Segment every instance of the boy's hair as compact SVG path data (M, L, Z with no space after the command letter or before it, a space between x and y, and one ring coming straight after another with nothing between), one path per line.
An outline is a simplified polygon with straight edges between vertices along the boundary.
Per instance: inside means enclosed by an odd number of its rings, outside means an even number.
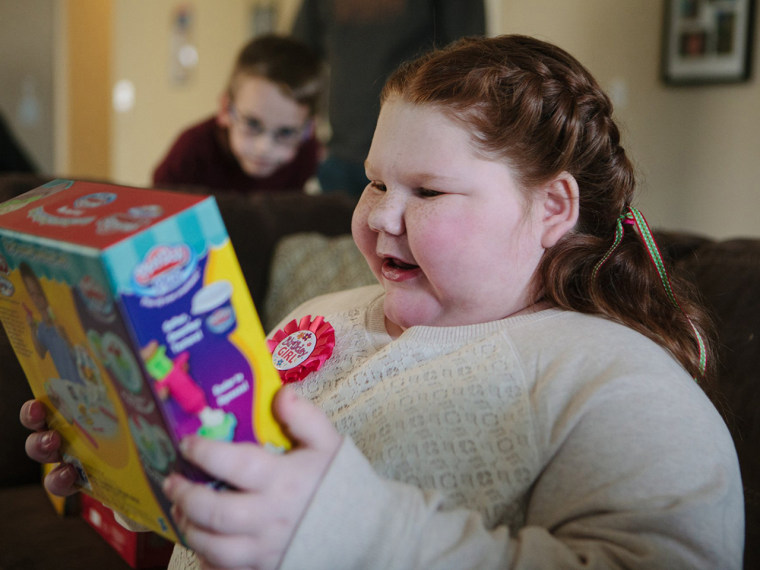
M572 174L579 185L579 215L576 227L545 253L537 273L537 286L544 297L562 308L604 315L634 328L669 350L693 376L699 376L699 350L689 319L707 341L711 324L688 284L671 276L673 288L686 315L673 306L641 240L630 229L594 278L594 268L612 245L618 220L631 204L635 186L633 167L620 143L620 133L612 117L612 103L588 71L572 56L556 46L529 37L512 35L492 38L466 38L401 66L388 80L381 95L381 102L395 96L416 104L434 105L471 132L474 149L490 159L505 161L529 198L531 190L565 172ZM708 366L715 365L708 343ZM708 383L712 369L702 376Z
M315 115L321 97L324 83L324 73L322 61L313 51L300 41L287 37L270 34L253 38L242 48L238 55L228 82L228 95L233 100L241 80L247 77L260 77L265 78L277 84L285 95L293 99L300 104L308 106L311 115Z

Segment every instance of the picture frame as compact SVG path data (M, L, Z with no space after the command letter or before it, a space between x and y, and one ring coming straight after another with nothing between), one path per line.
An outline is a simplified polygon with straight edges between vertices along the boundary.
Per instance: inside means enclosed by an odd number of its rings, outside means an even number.
M662 78L667 85L695 85L717 83L743 82L749 80L751 73L756 0L664 0L665 5L663 29L662 64Z

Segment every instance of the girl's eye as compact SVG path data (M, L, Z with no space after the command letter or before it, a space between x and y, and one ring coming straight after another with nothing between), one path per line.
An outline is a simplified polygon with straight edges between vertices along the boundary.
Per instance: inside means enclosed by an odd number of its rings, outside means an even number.
M374 181L371 181L370 184L371 187L379 191L384 192L386 191L386 187L383 183Z
M417 190L417 194L421 197L427 198L428 197L435 197L443 194L442 192L429 189L425 188L418 188Z

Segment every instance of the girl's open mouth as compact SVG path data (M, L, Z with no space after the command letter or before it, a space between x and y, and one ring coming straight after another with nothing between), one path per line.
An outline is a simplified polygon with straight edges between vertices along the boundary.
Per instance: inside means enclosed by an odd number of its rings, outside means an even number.
M381 270L383 277L388 280L397 282L406 280L415 277L420 270L419 266L417 265L406 263L394 258L384 258Z

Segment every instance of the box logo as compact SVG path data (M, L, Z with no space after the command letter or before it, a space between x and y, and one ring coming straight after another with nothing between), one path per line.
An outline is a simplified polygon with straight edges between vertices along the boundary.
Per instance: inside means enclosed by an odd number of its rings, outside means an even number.
M185 243L173 246L159 245L149 250L144 259L135 269L133 275L133 281L139 293L154 297L159 297L181 286L188 279L195 269L196 262L190 249Z

